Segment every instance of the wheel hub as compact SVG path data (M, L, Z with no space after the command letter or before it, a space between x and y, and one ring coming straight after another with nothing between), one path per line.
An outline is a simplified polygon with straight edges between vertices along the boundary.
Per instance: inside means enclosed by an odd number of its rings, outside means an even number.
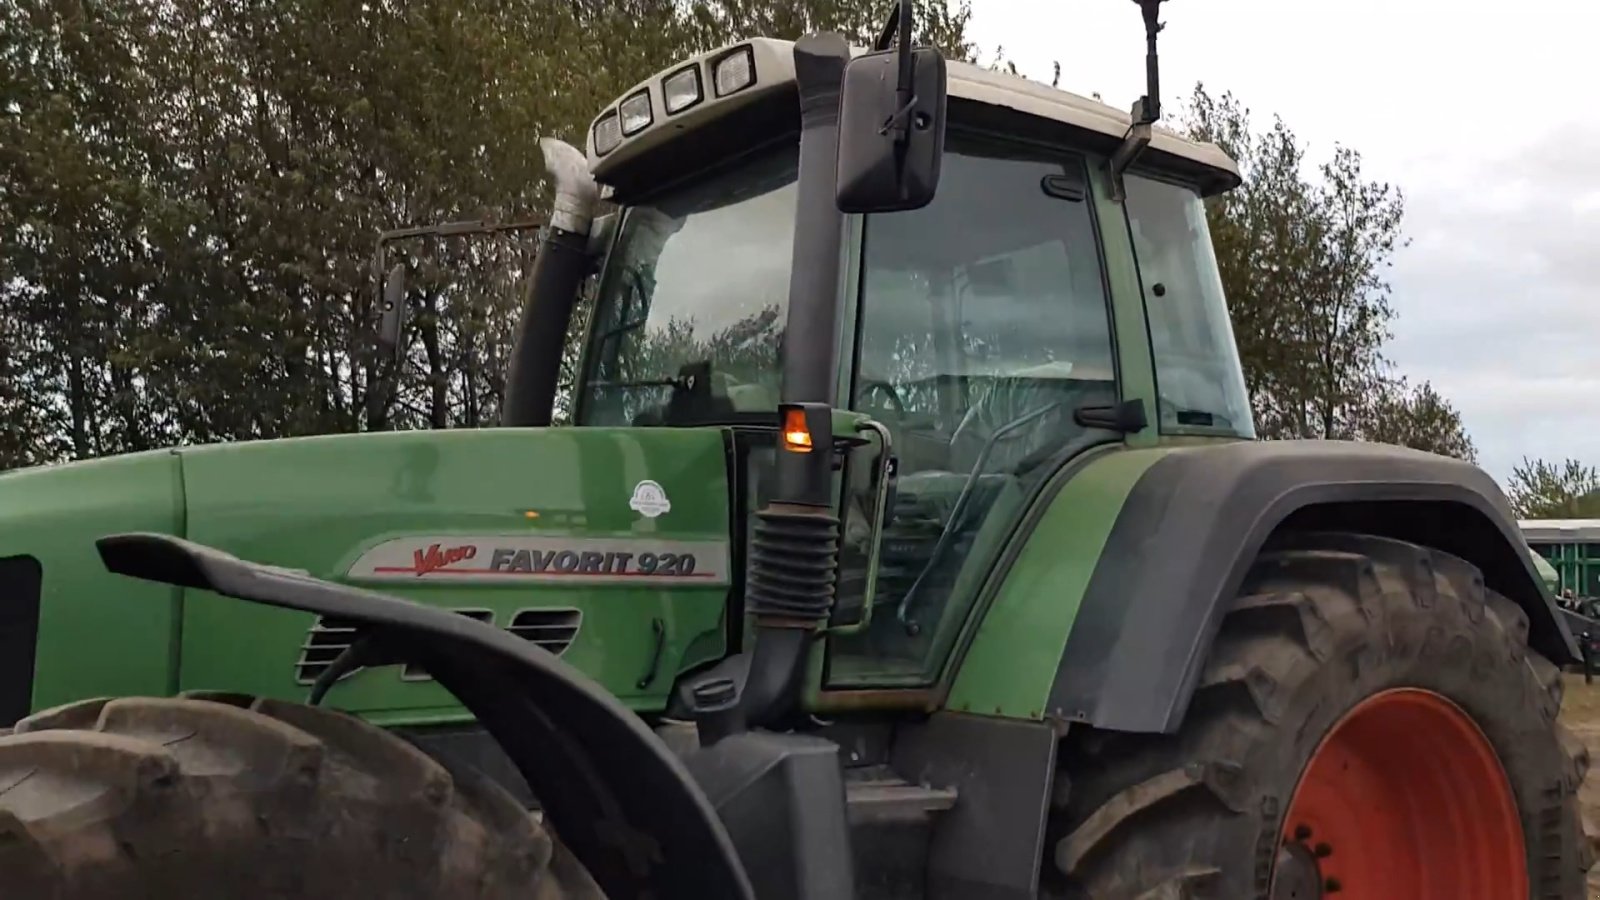
M1278 851L1270 900L1317 900L1340 890L1338 880L1324 877L1318 859L1331 856L1331 849L1327 844L1311 845L1312 831L1308 826L1300 825L1295 829L1292 837L1286 837Z
M1529 887L1522 825L1509 781L1489 740L1466 712L1439 693L1413 688L1385 690L1358 703L1328 732L1305 766L1289 807L1276 860L1272 900L1334 897L1338 900L1383 900L1392 896L1418 900L1527 900Z

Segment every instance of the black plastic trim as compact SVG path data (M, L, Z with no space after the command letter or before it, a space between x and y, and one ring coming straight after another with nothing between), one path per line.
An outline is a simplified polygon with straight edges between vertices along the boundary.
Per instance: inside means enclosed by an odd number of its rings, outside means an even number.
M1270 536L1279 528L1356 530L1411 541L1465 558L1481 569L1487 586L1515 601L1529 614L1531 646L1559 665L1577 661L1576 645L1534 570L1506 499L1489 475L1468 463L1398 447L1350 441L1232 442L1175 451L1146 470L1123 505L1088 586L1059 665L1047 706L1051 715L1107 729L1136 732L1173 732L1181 723L1224 607Z
M942 711L923 721L901 726L894 735L891 767L909 783L956 790L957 804L936 819L928 849L926 898L937 900L1034 900L1038 895L1039 875L1046 863L1046 830L1054 788L1057 733L1051 724Z
M0 728L8 727L31 712L33 683L42 589L42 568L37 560L29 555L0 558Z

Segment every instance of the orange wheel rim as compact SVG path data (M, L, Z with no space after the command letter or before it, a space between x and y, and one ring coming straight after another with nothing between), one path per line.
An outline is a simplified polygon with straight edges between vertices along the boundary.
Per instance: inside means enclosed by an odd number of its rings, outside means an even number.
M1529 888L1522 828L1509 782L1492 746L1473 720L1450 700L1430 691L1407 688L1380 692L1354 707L1329 732L1307 763L1285 819L1276 897L1331 897L1337 900L1447 900L1526 900Z

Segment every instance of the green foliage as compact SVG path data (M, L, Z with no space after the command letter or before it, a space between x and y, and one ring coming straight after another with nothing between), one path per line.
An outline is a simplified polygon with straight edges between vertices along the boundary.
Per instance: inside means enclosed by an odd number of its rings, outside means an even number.
M1600 469L1570 458L1557 465L1541 459L1530 460L1526 458L1513 471L1507 490L1510 501L1519 519L1575 518L1600 518Z
M1476 448L1466 432L1459 413L1426 381L1413 388L1402 378L1382 380L1366 404L1361 408L1359 438L1370 441L1404 446L1470 461L1476 461Z
M1337 144L1330 158L1313 167L1299 138L1280 117L1258 131L1248 110L1231 93L1213 97L1202 84L1195 87L1186 111L1185 129L1196 138L1215 142L1239 163L1244 182L1238 189L1208 201L1208 218L1260 435L1267 438L1343 438L1391 442L1470 459L1475 455L1458 413L1427 383L1414 389L1393 375L1383 352L1393 317L1386 277L1394 252L1408 243L1401 230L1405 201L1399 188L1366 178L1359 152Z
M580 144L593 115L638 80L685 56L751 34L793 38L809 28L840 28L865 43L887 15L888 5L821 0L580 0L506 3L489 0L284 0L269 4L231 0L3 0L0 4L0 422L0 468L188 443L397 427L474 426L496 422L510 335L534 249L529 232L481 240L416 241L397 247L411 267L407 300L412 314L398 396L367 411L379 364L371 336L375 284L368 265L378 232L408 225L480 218L503 222L542 218L550 203L536 139L547 134ZM919 31L956 56L969 57L966 3L921 2Z

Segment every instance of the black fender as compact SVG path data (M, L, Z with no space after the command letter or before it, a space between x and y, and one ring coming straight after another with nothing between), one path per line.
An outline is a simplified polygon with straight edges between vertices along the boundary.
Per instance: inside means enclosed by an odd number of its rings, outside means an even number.
M1539 578L1504 494L1487 474L1470 463L1399 447L1343 441L1260 441L1182 448L1162 457L1139 478L1119 512L1087 588L1052 685L1049 708L1106 730L1173 733L1179 727L1226 606L1269 537L1280 529L1351 530L1405 540L1459 556L1481 569L1487 586L1519 604L1530 618L1530 646L1560 666L1578 660L1576 645L1552 597Z
M638 717L600 687L544 649L500 629L448 612L373 592L318 580L302 573L247 562L211 548L157 533L103 536L96 544L103 562L114 573L353 621L379 658L418 663L468 708L516 765L560 837L610 897L698 897L754 900L750 880L719 817L684 765Z

